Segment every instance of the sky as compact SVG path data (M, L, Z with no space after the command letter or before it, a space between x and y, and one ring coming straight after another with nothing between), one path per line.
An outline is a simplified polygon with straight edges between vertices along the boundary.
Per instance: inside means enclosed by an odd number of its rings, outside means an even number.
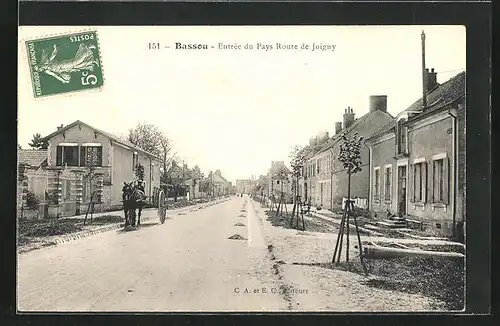
M369 95L388 95L388 112L395 116L422 96L421 31L426 33L426 67L436 69L438 82L442 83L466 68L466 49L465 26L229 26L225 27L211 26L81 26L23 26L19 29L18 128L18 143L26 149L34 133L49 134L60 124L66 125L78 120L116 135L124 135L139 122L155 123L173 142L175 152L190 166L199 165L203 172L219 169L227 180L245 179L267 173L272 161L284 161L288 164L292 145L306 145L311 137L323 130L333 136L335 122L341 121L345 108L350 106L358 118L369 111ZM39 99L33 97L24 40L44 37L57 33L70 33L87 29L97 31L105 82L101 90L52 96ZM277 49L276 42L285 45L318 44L335 45L335 50L322 51ZM209 44L209 50L175 50L175 42ZM254 50L218 50L219 41L225 44L254 44ZM148 49L149 42L160 42L162 49L157 51ZM256 49L256 43L274 45L272 50Z

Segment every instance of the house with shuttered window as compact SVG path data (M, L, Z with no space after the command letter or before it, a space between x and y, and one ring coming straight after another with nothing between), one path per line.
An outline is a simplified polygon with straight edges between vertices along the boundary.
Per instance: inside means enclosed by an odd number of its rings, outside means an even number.
M403 111L392 121L383 127L367 140L370 148L370 166L371 172L369 209L381 216L387 216L387 213L394 214L421 222L426 227L431 227L442 235L462 238L465 220L465 95L466 73L462 72L442 84L437 83L437 73L425 69L427 83L426 104L424 108L422 98Z
M58 204L57 216L69 216L84 213L91 198L91 194L95 195L101 209L118 208L122 206L122 188L124 182L130 182L135 180L135 167L140 163L144 168L144 183L146 196L151 197L160 184L160 158L130 143L111 134L91 126L79 120L65 126L59 126L57 130L44 138L49 144L47 151L47 169L54 175L49 178L49 193L53 193L56 199L53 204ZM94 177L89 177L90 166L92 168Z

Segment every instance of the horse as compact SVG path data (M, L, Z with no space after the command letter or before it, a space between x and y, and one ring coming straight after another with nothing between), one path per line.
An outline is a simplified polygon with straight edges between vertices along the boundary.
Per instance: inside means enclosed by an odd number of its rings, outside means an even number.
M140 219L143 206L144 202L143 201L146 197L143 191L136 186L133 186L133 182L129 183L124 182L124 186L122 189L122 194L123 204L125 219L125 228L129 225L135 226L136 218L136 209L138 209L138 213L137 226L141 225L140 224Z

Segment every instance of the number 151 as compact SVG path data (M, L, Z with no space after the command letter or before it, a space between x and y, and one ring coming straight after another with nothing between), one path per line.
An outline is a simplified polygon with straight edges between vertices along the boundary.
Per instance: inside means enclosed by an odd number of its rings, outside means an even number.
M160 48L160 43L148 43L148 49L153 50L161 49Z

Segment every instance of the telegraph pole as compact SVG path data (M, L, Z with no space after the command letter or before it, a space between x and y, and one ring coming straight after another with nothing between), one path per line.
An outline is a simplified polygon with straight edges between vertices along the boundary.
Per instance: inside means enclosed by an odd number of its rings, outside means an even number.
M182 175L182 182L183 194L184 192L183 196L185 200L186 199L186 195L185 180L185 162L183 159Z

